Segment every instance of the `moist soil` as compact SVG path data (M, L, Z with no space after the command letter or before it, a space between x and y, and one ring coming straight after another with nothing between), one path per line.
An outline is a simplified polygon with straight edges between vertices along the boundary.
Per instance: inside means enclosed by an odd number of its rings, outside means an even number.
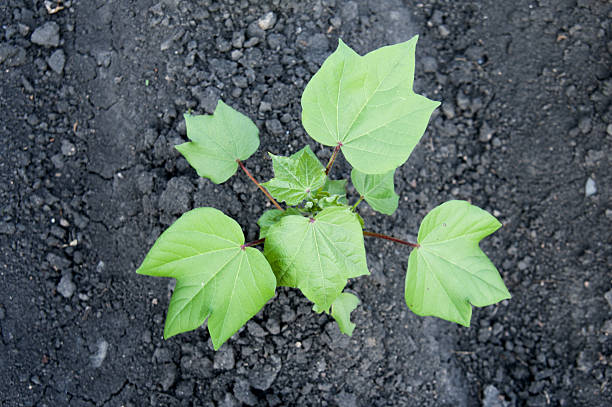
M10 0L0 2L0 285L0 406L287 406L612 406L612 212L610 163L612 134L612 7L606 0L360 1L224 1L132 0L60 1ZM183 112L212 113L219 98L251 117L260 129L261 147L245 164L262 181L273 176L267 152L289 155L308 143L324 163L332 152L309 138L300 124L300 96L306 84L341 38L360 54L419 35L415 91L442 102L417 149L394 177L401 204L393 216L376 215L365 203L358 207L370 230L412 240L425 213L448 199L466 199L499 217L504 227L480 244L500 270L513 299L474 311L470 329L430 317L415 317L404 304L403 291L409 248L367 238L369 276L350 281L349 287L363 302L352 315L357 327L352 337L342 335L330 317L312 312L310 303L295 289L279 288L275 299L215 353L205 327L163 341L162 331L173 280L138 276L134 272L159 234L184 212L203 205L219 208L242 224L247 240L257 239L256 219L270 203L241 172L220 186L199 178L172 146L186 140ZM341 158L331 172L334 178L348 177L350 168Z

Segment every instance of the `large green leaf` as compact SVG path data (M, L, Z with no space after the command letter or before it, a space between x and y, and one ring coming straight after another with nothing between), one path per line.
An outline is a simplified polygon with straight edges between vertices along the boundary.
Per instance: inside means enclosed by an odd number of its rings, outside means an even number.
M300 216L286 216L268 230L264 252L274 271L279 285L299 288L309 300L316 304L319 310L327 311L346 285L347 279L369 274L367 267L362 228L355 214L347 207L330 207L323 210L313 218L307 218Z
M267 301L274 296L276 281L270 266L261 252L251 247L243 247L244 237L239 225L235 221L214 208L197 208L184 214L160 236L145 258L137 273L154 276L174 278L178 281L169 305L164 332L165 338L200 327L208 317L208 327L214 347L217 349L264 306Z
M207 178L218 184L226 181L236 172L238 165L236 160L246 160L259 148L259 141L258 130L254 123L246 116L226 105L223 101L219 100L214 115L184 115L188 139L192 141L175 146L197 172L199 176Z
M437 207L427 214L421 224L418 235L418 247L410 254L405 285L405 298L407 304L413 312L421 316L431 315L469 327L472 311L471 306L486 306L511 297L495 267L479 247L479 241L497 230L501 225L494 217L485 211L464 201L449 201Z
M290 205L297 205L313 193L324 185L326 177L325 173L325 169L308 145L301 150L289 157L278 156L270 154L272 158L275 177L269 181L263 184L273 197Z
M413 82L415 67L415 50L418 36L406 42L380 48L361 57L340 40L337 50L323 64L307 85L301 99L303 124L309 135L318 142L328 146L342 145L341 149L347 160L353 167L365 173L383 173L393 170L405 162L425 131L431 114L439 104L413 92Z
M399 196L395 193L394 186L394 177L395 169L383 174L365 174L354 168L351 173L351 179L356 189L370 206L375 210L381 213L389 215L394 213L398 206Z

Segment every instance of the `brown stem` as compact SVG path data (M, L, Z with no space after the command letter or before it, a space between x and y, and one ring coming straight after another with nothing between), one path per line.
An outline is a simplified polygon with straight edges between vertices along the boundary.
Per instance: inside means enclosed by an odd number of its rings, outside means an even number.
M249 247L264 243L265 239L266 238L262 238L251 242L246 243L241 245L241 249L244 250L245 250L246 247Z
M343 144L340 142L338 142L327 165L325 170L325 174L328 175L335 160L337 156L339 151Z
M421 246L417 243L413 243L406 241L393 237L386 235L373 232L363 231L363 235L366 236L376 237L405 245L416 248L420 247Z
M269 193L251 174L246 168L242 162L241 160L237 159L236 161L240 166L245 173L251 180L266 196L278 209L282 211L284 210L278 203Z

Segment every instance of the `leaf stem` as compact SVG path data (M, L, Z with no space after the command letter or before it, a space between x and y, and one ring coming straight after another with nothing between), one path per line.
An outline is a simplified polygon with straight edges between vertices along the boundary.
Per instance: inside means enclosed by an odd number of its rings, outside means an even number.
M325 170L325 174L328 175L341 147L342 147L343 144L340 142L338 142L327 165Z
M360 196L360 198L358 200L353 206L351 210L352 210L354 213L356 209L359 204L363 201L364 197L365 196Z
M251 174L246 168L242 162L241 160L237 159L236 161L240 166L245 173L251 180L266 196L279 210L284 211L284 210L278 203L269 193Z
M241 249L244 250L245 250L245 248L261 244L265 242L265 238L263 238L250 242L246 243L241 245Z
M416 248L420 247L421 246L417 243L413 243L400 239L386 235L373 232L363 231L363 235L366 236L376 237L405 245Z

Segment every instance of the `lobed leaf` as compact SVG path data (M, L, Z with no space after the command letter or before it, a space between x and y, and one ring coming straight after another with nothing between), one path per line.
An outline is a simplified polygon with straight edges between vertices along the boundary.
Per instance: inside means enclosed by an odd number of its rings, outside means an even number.
M198 328L208 317L208 327L215 350L219 347L262 308L268 300L274 296L276 281L270 266L260 251L250 247L243 248L244 237L239 225L235 221L214 208L198 208L185 213L159 237L145 258L137 273L160 277L170 277L178 280L170 302L164 332L164 338Z
M415 50L418 37L416 36L409 41L377 49L361 57L340 40L336 51L327 58L320 69L307 84L301 99L303 126L313 139L327 146L341 145L341 149L348 162L355 168L364 173L371 174L385 173L398 167L406 161L423 134L433 111L439 104L413 92L413 82L415 67Z
M358 219L347 207L330 207L324 209L313 218L292 215L284 217L269 229L266 238L264 252L274 271L279 285L299 288L307 298L315 304L319 310L327 311L346 285L347 279L369 274L367 267L362 229Z
M398 207L399 197L395 192L394 187L394 179L395 169L383 174L365 174L354 168L351 172L351 179L355 188L365 200L374 210L387 215L393 214Z
M413 250L409 258L405 286L405 295L406 303L412 311L421 316L431 315L466 326L470 324L472 305L482 307L510 298L510 294L504 284L496 268L479 247L478 242L501 227L499 221L485 211L465 201L449 201L437 207L425 216L420 226L418 236L419 247Z
M278 156L271 154L274 170L275 177L269 181L263 184L273 197L290 205L297 205L317 190L324 186L326 177L325 169L308 145L302 149L289 157Z
M219 100L213 115L184 115L188 139L192 140L174 147L182 154L201 177L207 178L218 184L223 183L235 173L238 167L237 160L246 160L259 148L259 141L258 130L254 123L246 116L226 105L223 101Z

